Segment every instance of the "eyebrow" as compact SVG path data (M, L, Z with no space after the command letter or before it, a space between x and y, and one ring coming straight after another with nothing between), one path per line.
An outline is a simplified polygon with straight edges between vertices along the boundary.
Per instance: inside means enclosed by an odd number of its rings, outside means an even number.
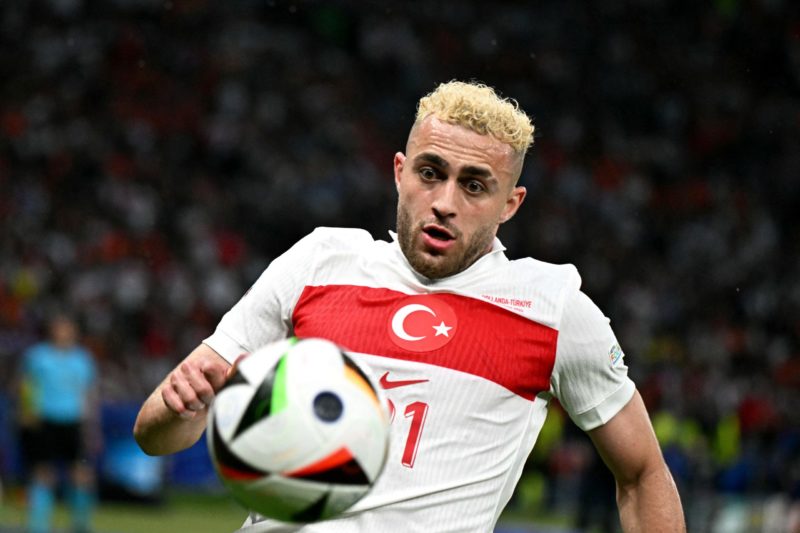
M423 152L415 157L414 161L417 163L422 162L426 162L431 163L443 169L451 168L449 162L437 154L428 152ZM460 174L470 175L489 179L494 177L489 169L472 165L469 165L461 168Z

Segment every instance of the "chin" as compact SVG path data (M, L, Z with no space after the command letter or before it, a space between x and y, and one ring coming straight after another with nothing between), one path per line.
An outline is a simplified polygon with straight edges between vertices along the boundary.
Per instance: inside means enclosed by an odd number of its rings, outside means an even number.
M446 261L436 260L439 259L445 259L441 256L432 256L426 253L418 253L414 258L409 258L409 262L415 271L429 279L441 279L457 273L455 266Z

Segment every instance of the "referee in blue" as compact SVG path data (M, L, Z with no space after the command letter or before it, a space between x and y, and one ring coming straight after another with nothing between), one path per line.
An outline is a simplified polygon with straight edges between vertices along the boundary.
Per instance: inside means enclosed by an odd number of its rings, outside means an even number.
M88 443L93 437L98 444L97 399L97 370L91 353L78 343L78 330L76 322L68 315L58 314L49 321L49 339L29 347L23 355L20 382L20 424L23 434L24 451L30 467L28 493L28 532L33 533L52 531L52 518L60 464L67 468L69 481L66 497L72 514L72 530L77 533L90 531L94 499L95 476Z

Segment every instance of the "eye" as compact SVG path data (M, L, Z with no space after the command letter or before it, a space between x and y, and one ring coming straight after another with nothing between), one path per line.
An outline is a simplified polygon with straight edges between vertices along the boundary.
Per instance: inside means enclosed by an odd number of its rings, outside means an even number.
M474 179L468 179L463 184L464 189L471 194L478 194L486 191L486 187L481 181Z
M433 168L425 166L427 167L421 167L418 172L423 180L433 180L437 178L437 173Z

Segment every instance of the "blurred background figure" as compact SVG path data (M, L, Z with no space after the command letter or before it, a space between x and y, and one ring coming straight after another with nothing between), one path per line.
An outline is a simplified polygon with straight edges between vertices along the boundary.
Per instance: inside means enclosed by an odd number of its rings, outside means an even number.
M92 354L78 343L78 326L72 318L64 314L57 314L48 323L48 340L34 344L24 352L19 383L19 422L22 445L28 466L28 529L30 533L51 532L53 511L62 471L66 472L66 487L64 492L71 511L73 532L89 532L94 498L94 471L92 456L98 451L99 441L96 386L97 373Z

